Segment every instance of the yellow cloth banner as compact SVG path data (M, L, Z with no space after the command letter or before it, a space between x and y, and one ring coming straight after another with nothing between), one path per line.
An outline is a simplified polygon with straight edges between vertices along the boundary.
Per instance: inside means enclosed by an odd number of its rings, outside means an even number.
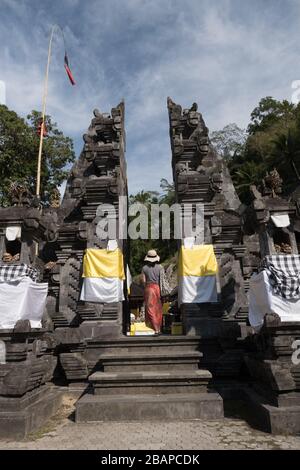
M119 248L113 251L108 251L105 249L90 249L92 248L86 250L83 262L83 277L88 278L118 278L124 280L125 278L124 268L123 261L123 254Z
M164 302L162 308L163 306L163 314L167 314L170 308L170 304L171 306L170 302Z
M179 276L195 276L199 277L215 275L218 271L217 261L213 249L213 245L196 245L192 248L186 248L182 245L179 256L179 263L178 270Z

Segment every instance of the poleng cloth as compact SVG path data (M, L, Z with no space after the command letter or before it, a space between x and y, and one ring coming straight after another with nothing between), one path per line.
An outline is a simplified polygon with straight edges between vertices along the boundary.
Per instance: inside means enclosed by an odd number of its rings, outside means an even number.
M293 300L300 299L300 255L271 255L264 258L262 262L262 266L266 271L269 278L269 281L272 287L274 294L281 296L286 299Z
M25 277L30 277L33 281L37 281L39 277L39 273L37 269L27 264L22 263L20 264L6 264L0 266L0 282L10 282L19 281Z

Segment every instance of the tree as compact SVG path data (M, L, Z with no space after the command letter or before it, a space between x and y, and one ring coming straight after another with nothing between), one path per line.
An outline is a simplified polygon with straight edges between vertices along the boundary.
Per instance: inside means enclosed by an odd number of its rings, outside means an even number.
M156 240L156 246L160 254L162 261L167 261L174 256L177 251L177 240L174 239L174 215L171 211L170 218L170 239L162 239ZM160 186L163 192L159 199L159 203L168 205L170 208L176 201L175 187L174 183L169 183L167 179L164 178L160 180ZM162 223L162 220L159 221Z
M139 239L134 240L130 240L129 244L130 250L130 267L132 275L135 276L141 273L141 269L143 265L143 261L146 254L148 250L152 248L150 240ZM154 191L146 191L142 190L134 195L129 195L129 205L134 205L132 204L138 203L146 206L148 213L148 234L150 231L150 218L149 216L151 208L151 203L153 202L153 198L157 198L158 193ZM129 223L135 218L130 216L129 216Z
M238 127L235 123L227 124L222 130L216 131L212 131L210 139L217 151L224 159L228 160L238 153L241 153L245 144L247 138L247 134L245 130Z
M170 206L175 203L176 198L175 191L175 187L174 183L169 183L167 179L163 178L160 181L160 187L163 192L160 196L159 201L162 204L167 204Z
M241 152L236 153L228 162L229 167L236 189L243 203L249 203L250 199L249 185L254 184L259 185L266 173L276 168L283 180L283 192L287 194L294 189L295 185L299 185L300 165L300 105L294 105L286 100L280 101L276 100L271 97L266 97L261 99L257 107L255 107L251 114L251 119L248 128L248 136L245 144Z
M147 207L151 205L152 202L153 204L153 199L157 199L157 198L159 194L157 191L145 191L143 190L134 195L130 195L129 198L129 204L140 203L146 205Z
M250 203L251 199L249 189L252 184L259 185L263 178L266 173L266 167L263 162L259 164L253 161L247 161L242 165L240 165L235 168L235 171L231 170L233 175L233 182L240 198L244 203Z
M274 146L270 160L274 167L276 167L280 174L286 182L286 186L293 187L293 183L300 183L300 134L297 128L289 128L287 134L278 134L276 138L273 142Z
M12 182L18 182L26 186L34 194L35 192L38 150L39 146L39 135L38 128L41 117L39 112L33 111L28 115L26 120L17 115L14 111L10 110L5 105L0 105L0 206L6 206L10 205L9 189ZM52 121L50 116L46 116L45 121L47 131L47 135L44 139L42 159L41 176L41 202L48 205L50 195L54 189L59 187L66 178L68 174L67 166L75 160L72 140L64 135L57 127L56 123Z
M174 183L169 183L167 179L166 178L162 178L160 181L160 188L161 188L163 192L167 193L170 192L174 192L175 188L175 187Z
M277 124L279 124L281 128L288 128L291 123L295 119L297 111L297 106L292 103L288 102L287 100L279 101L269 96L261 99L257 107L255 107L251 114L251 119L247 130L249 134L253 134L259 131L265 131L270 128Z

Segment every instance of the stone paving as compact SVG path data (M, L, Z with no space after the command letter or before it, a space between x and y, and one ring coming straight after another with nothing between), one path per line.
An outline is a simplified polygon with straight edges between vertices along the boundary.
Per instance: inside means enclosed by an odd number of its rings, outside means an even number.
M55 449L62 450L66 449L99 450L193 450L218 449L300 449L300 436L275 436L252 429L242 420L238 418L226 418L222 421L201 421L143 422L135 422L76 424L74 420L74 399L66 397L60 410L42 429L28 436L25 440L16 442L0 440L0 449L31 449L35 450L42 449Z

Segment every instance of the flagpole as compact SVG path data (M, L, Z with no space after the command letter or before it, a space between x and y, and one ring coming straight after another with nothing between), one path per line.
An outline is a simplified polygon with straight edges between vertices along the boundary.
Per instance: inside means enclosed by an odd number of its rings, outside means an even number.
M67 60L66 43L63 30L60 25L54 24L51 29L51 31L48 49L48 54L44 86L42 105L41 123L40 132L40 137L39 146L37 167L36 190L36 196L38 200L40 199L41 185L41 170L42 158L43 142L45 126L46 104L48 92L48 83L50 63L51 57L53 37L56 29L60 31L63 39L65 52L65 61ZM66 69L70 80L73 86L75 83L71 74L70 78L70 70ZM38 241L36 247L36 255L38 255Z
M40 134L39 149L38 156L37 169L36 192L37 199L41 198L40 197L41 177L42 150L43 148L43 143L45 124L46 104L48 92L48 82L50 62L51 58L52 44L54 32L57 26L58 25L53 25L51 31L48 49L48 54L46 70L42 103L42 112ZM38 257L39 249L39 244L37 240L35 247L35 253Z
M49 69L51 56L53 36L56 26L55 24L52 28L49 42L47 63L46 72L44 83L44 88L42 106L42 115L41 119L42 119L40 131L40 137L38 157L37 170L36 193L36 195L39 199L40 195L40 191L41 169L42 155L43 141L45 125L46 104L48 91L48 85Z

